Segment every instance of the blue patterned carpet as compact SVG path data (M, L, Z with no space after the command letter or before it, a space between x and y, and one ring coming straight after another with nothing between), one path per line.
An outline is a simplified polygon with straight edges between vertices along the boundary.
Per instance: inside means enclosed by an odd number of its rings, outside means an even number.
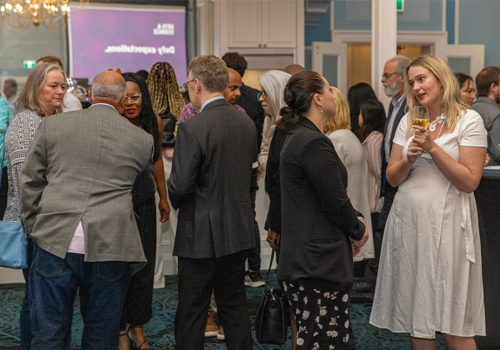
M145 333L153 349L174 349L173 321L177 305L177 276L166 276L166 288L154 291L153 311L154 317L145 327ZM408 338L406 334L394 334L389 331L379 329L369 325L368 320L372 305L366 304L351 304L351 320L356 338L356 349L367 350L394 349L403 350L410 349ZM19 330L18 319L23 293L24 285L0 285L0 350L10 350L19 349ZM72 332L72 349L80 349L79 343L83 326L79 310L78 300L75 305ZM247 288L247 295L250 314L255 315L260 299L263 288ZM255 334L253 330L254 344L254 349L273 350L290 349L290 339L282 346L260 345L255 338ZM224 341L219 341L215 338L207 338L204 349L226 349ZM446 349L443 339L439 335L437 350ZM271 276L270 280L276 281L275 276ZM251 321L253 326L254 317L252 316Z

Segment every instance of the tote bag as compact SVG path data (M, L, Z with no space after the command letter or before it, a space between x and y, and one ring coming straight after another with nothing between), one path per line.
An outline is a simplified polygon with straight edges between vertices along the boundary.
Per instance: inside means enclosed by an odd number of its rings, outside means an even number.
M266 344L275 344L280 345L284 344L287 338L286 311L286 300L283 291L280 289L267 289L267 282L269 277L275 251L275 248L273 248L270 265L266 281L266 286L261 301L261 303L256 315L255 322L256 337L259 343Z
M27 268L27 241L24 235L23 224L19 221L14 222L0 221L0 267L16 269L23 269ZM3 165L4 152L3 151L0 163ZM0 185L1 183L2 173L0 170Z

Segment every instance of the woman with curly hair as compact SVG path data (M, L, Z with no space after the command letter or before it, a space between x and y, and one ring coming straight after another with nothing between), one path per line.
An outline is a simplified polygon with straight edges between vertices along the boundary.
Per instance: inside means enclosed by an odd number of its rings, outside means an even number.
M172 163L175 140L175 129L185 102L180 92L175 72L172 66L167 62L157 62L152 67L148 76L147 82L151 98L153 110L161 119L163 126L162 151L165 179L166 181L169 177L172 169ZM162 271L163 263L163 257L160 253L156 263L157 269L155 276L155 288L160 288L164 286L164 279ZM177 223L177 213L174 209L170 214L168 223L171 240L174 243ZM177 268L177 257L173 256L174 263ZM157 246L161 247L161 239Z

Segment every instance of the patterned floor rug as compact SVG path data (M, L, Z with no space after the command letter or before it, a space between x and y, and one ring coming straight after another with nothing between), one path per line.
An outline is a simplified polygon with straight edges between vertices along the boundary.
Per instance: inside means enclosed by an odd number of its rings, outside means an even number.
M155 290L153 298L153 318L145 327L145 332L152 349L174 349L173 322L177 306L177 276L166 276L166 288ZM367 350L393 349L404 350L411 348L406 334L395 334L389 331L376 328L368 323L371 307L370 302L351 305L351 320L356 342L356 349ZM25 285L18 284L16 285L0 285L0 350L10 350L19 349L19 313ZM252 326L252 334L254 342L254 349L271 350L281 350L290 349L290 339L282 346L263 345L256 342L255 333L253 328L254 318L264 287L254 288L247 287L247 296ZM79 310L78 300L74 308L74 316L72 330L72 349L80 349L80 342L83 326ZM225 343L214 338L206 338L205 349L225 349ZM443 339L439 335L437 350L446 349ZM269 280L276 281L274 270ZM273 282L275 288L278 282Z

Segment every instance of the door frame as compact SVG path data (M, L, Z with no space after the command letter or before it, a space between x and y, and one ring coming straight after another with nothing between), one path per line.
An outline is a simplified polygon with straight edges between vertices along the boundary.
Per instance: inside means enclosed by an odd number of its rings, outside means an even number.
M430 46L432 53L437 55L448 61L448 57L459 58L469 58L471 66L470 69L471 75L474 76L484 67L484 45L448 45L448 33L436 31L398 31L397 40L397 45L415 45ZM332 42L312 42L312 69L320 74L324 74L322 64L324 55L330 56L333 55L338 57L338 80L337 85L343 94L347 94L347 44L366 44L371 45L372 39L371 30L336 30L332 32ZM378 82L371 82L373 86Z

